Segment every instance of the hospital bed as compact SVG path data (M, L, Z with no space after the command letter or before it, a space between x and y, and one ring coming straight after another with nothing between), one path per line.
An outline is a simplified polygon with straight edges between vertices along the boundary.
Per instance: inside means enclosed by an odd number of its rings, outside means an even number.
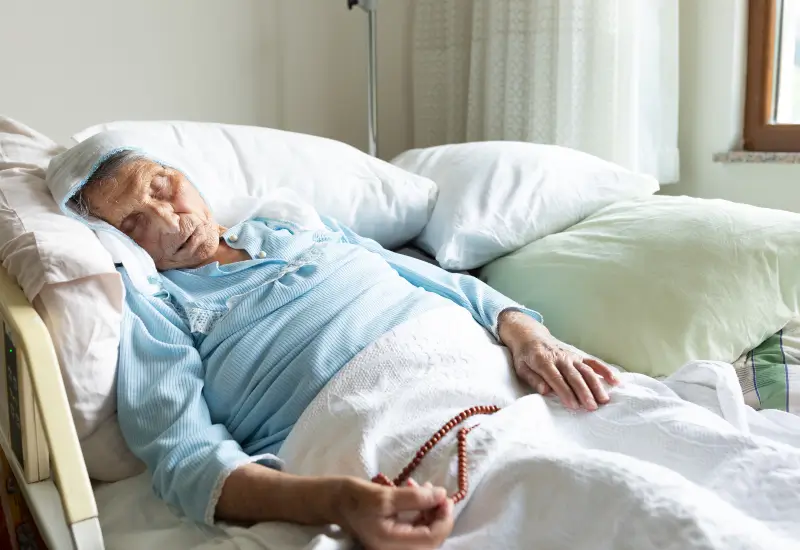
M48 332L47 313L42 310L41 316L6 269L0 266L0 319L3 328L4 348L1 359L5 371L0 378L0 447L7 458L45 543L51 550L70 549L184 548L200 545L212 539L211 546L221 541L229 531L195 524L176 515L153 493L148 475L142 474L119 482L93 486L87 470L92 464L91 458L84 460L78 435L67 394L71 370L62 371L54 343L60 343L58 328ZM743 356L737 368L742 386L750 386L758 401L765 393L761 378L755 376L755 351ZM275 536L281 537L275 524L256 525L267 547L276 548ZM786 327L776 335L784 357L777 369L788 372L787 353L790 333ZM754 374L750 385L741 381L745 372ZM734 379L729 393L739 393L741 389ZM420 258L417 250L401 250L406 254ZM329 174L320 172L320 182L331 179ZM307 449L293 458L314 455ZM797 347L800 351L800 330L796 330ZM502 362L503 372L509 371L505 356ZM536 298L526 299L522 303L540 303ZM331 158L338 162L342 152L338 151ZM660 331L651 331L655 338L663 338ZM642 439L631 438L623 443L632 444ZM359 476L372 476L371 472L357 472ZM486 282L502 291L489 277ZM395 205L401 201L377 201ZM769 355L769 345L764 348L764 356ZM787 393L786 411L791 410ZM483 367L487 362L474 361ZM257 177L242 180L258 181ZM449 326L444 321L437 326ZM409 242L411 234L402 242Z
M0 377L0 446L7 458L44 540L50 550L96 550L104 548L96 503L71 415L55 351L45 324L12 278L0 266L0 316L3 330L4 350L0 357L3 373Z

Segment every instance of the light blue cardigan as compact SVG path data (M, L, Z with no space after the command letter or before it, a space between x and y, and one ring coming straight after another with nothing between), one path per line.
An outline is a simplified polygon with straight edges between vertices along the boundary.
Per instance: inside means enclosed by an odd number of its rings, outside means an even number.
M133 452L149 466L156 493L194 519L212 523L218 498L227 475L238 466L253 460L278 469L281 464L276 454L298 418L326 383L364 347L392 328L428 310L453 302L467 309L482 326L496 334L497 315L506 308L518 308L538 318L538 314L521 307L473 277L451 273L421 261L384 250L376 242L362 238L326 218L329 231L298 231L286 224L264 220L250 220L228 230L223 236L230 246L247 251L252 260L223 266L212 264L196 269L167 271L161 274L164 292L152 298L129 288L119 356L118 411L123 433Z

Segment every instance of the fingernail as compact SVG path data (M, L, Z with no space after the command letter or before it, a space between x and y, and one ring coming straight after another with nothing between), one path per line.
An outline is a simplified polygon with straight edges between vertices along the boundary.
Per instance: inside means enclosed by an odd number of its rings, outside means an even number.
M579 409L580 407L579 403L577 401L571 400L569 403L569 407L574 410Z
M440 487L436 487L433 491L434 498L438 500L441 499L446 498L447 494L445 489Z
M545 388L544 384L540 383L541 384L538 384L536 389L539 394L543 394L545 389Z
M596 401L592 398L589 398L587 401L587 406L589 410L595 410L597 409L597 405Z

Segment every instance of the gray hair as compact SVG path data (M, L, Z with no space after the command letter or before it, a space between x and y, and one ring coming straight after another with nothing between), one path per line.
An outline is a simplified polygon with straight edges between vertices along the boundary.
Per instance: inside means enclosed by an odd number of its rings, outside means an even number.
M114 179L118 171L123 167L133 162L140 160L144 158L141 154L135 151L128 150L124 150L112 154L104 161L100 165L90 176L82 187L71 199L72 206L80 216L87 218L92 214L90 206L84 195L86 189Z

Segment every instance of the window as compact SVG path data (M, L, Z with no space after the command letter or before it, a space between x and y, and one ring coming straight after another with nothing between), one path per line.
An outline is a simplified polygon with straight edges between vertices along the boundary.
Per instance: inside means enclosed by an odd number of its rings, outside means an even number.
M800 0L749 0L749 11L747 89L744 136L744 148L751 151L800 152Z

